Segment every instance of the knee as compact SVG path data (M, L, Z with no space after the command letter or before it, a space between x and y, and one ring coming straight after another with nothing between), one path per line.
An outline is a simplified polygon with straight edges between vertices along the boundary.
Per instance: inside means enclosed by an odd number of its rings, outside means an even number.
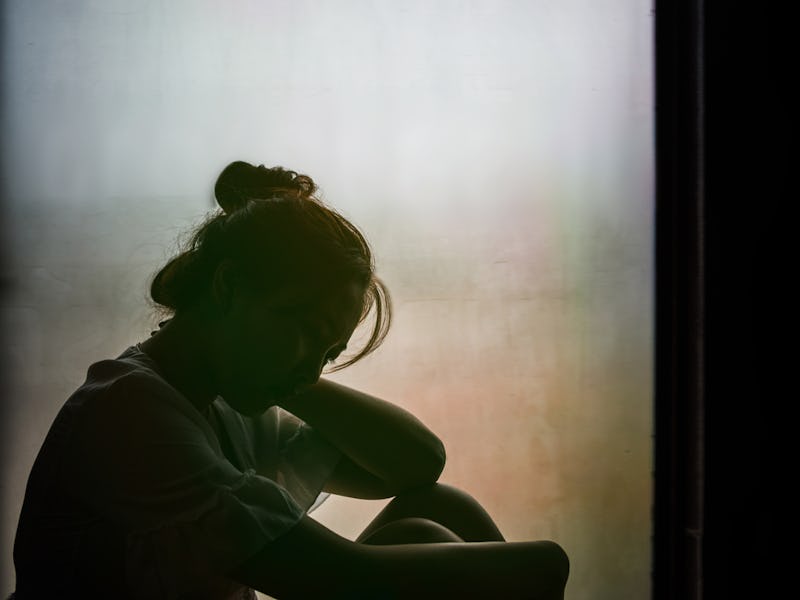
M457 503L478 504L478 502L468 493L452 485L435 482L407 490L398 494L395 498L400 500L432 502L443 502L449 504Z
M464 541L449 529L438 523L428 519L416 517L408 517L392 521L379 528L361 542L370 545L385 545L398 544L421 543L460 542Z
M554 587L561 590L565 587L569 576L570 564L568 555L560 545L553 541L546 540L538 542L544 549L545 561L548 567L548 571L552 579Z

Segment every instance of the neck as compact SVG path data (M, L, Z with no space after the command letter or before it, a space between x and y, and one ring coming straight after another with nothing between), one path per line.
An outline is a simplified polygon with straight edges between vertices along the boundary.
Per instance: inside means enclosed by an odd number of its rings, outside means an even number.
M193 404L200 412L204 412L217 396L210 353L208 349L213 348L206 329L190 316L176 315L148 339L139 344L139 348L151 358L164 378Z

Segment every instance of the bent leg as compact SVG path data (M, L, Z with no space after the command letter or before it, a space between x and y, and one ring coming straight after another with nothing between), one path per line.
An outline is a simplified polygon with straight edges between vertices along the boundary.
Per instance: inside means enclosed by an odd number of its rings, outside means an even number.
M486 510L469 494L455 487L445 484L436 483L420 487L398 495L383 509L358 537L356 541L363 542L379 529L393 521L411 517L423 518L440 524L452 532L464 541L474 542L483 541L505 541L503 536Z
M294 527L231 573L232 578L269 595L283 599L319 597L375 599L380 598L488 598L554 600L562 600L569 569L567 556L557 543L546 541L526 542L420 543L400 545L373 545L351 542L305 515Z
M379 545L422 543L463 542L464 540L442 525L436 522L421 518L411 517L394 520L374 530L367 537L361 536L360 543L364 544Z

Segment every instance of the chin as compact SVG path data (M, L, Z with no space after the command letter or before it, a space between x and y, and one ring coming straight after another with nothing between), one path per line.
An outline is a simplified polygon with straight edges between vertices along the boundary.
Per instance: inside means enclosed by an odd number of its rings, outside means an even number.
M272 394L261 391L256 391L250 390L250 391L223 397L229 406L241 414L250 417L257 417L261 415L271 407L277 403L278 398L274 398Z

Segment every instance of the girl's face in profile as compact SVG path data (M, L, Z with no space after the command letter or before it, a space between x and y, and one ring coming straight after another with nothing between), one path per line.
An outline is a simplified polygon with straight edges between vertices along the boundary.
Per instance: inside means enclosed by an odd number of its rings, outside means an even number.
M341 285L324 291L312 292L299 286L288 286L273 292L238 291L225 320L224 363L222 379L219 383L220 394L230 406L242 414L255 416L301 389L316 382L325 366L334 361L345 348L359 321L364 297L364 288L354 283Z

